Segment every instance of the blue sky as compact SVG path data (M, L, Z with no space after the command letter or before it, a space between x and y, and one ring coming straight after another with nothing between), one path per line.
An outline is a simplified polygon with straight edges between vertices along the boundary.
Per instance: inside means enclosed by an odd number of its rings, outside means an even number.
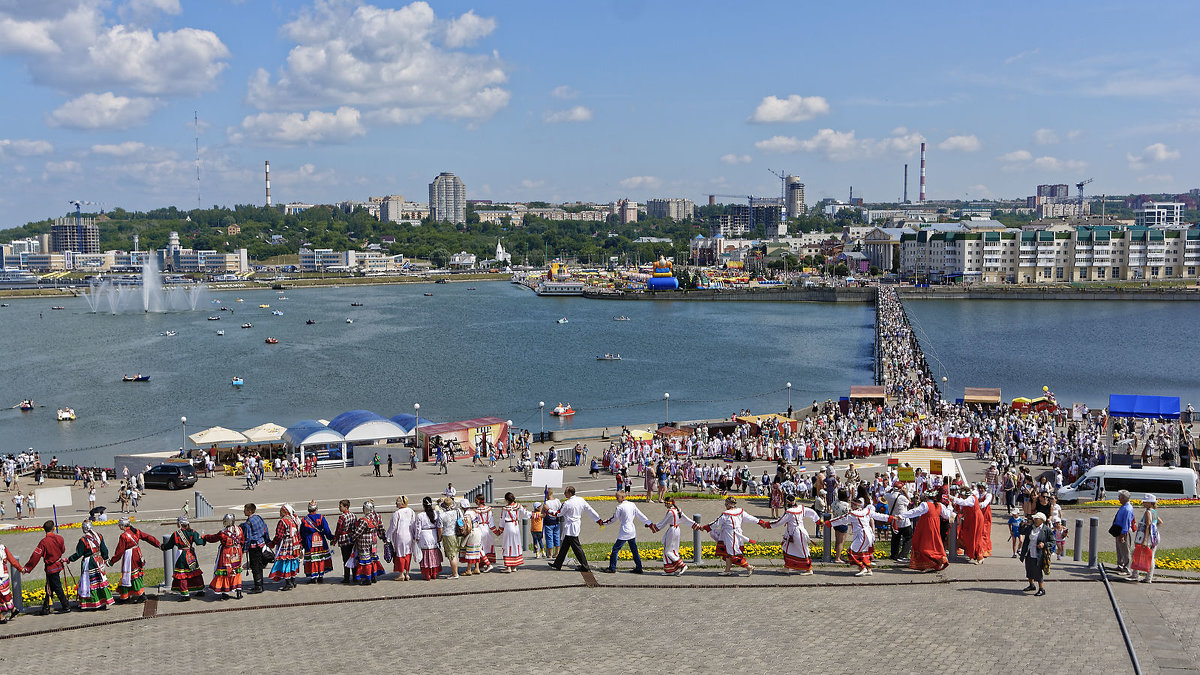
M909 163L909 197L916 199L919 142L928 142L928 198L1024 197L1040 182L1071 183L1094 176L1089 193L1181 191L1200 186L1193 171L1200 144L1200 55L1189 30L1200 18L1195 2L1066 2L1026 9L1022 4L958 2L886 3L604 1L463 3L219 0L0 0L0 88L7 93L0 118L0 228L65 213L72 198L135 209L197 205L193 110L200 118L201 204L261 203L263 160L271 160L273 201L327 202L396 193L424 201L428 182L440 171L454 171L465 181L469 198L555 201L680 196L703 202L709 193L778 195L780 185L767 168L798 174L807 184L808 200L854 195L883 202L901 197L903 163Z

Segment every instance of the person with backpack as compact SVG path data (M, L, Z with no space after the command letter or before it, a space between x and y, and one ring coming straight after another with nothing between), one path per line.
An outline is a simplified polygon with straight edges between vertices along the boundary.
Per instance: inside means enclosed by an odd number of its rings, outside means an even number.
M242 544L253 580L253 588L247 593L256 594L264 592L263 581L263 570L266 563L264 556L264 551L268 537L268 529L264 520L256 514L256 505L252 503L247 503L243 510L246 520L238 526L242 529Z

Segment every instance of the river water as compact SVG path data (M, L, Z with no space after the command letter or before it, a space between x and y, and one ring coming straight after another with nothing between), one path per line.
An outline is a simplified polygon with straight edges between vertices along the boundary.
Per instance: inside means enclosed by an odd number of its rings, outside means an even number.
M540 298L510 283L478 283L472 291L466 283L288 290L284 301L273 291L210 293L195 312L91 314L84 299L13 299L0 312L0 337L6 346L0 398L0 451L7 453L31 447L69 462L109 462L114 454L178 449L182 442L181 416L187 416L186 433L217 425L242 430L270 421L286 426L305 418L329 419L346 410L369 409L387 417L421 406L421 416L440 422L495 415L528 429L656 424L665 418L668 392L670 420L722 417L747 407L756 412L785 410L790 397L795 408L846 394L850 385L871 383L873 309L868 305L740 302L597 301L578 298ZM1200 305L1193 303L926 300L906 304L934 370L949 377L948 394L961 397L962 386L1001 386L1006 398L1037 395L1045 383L1063 400L1103 406L1109 393L1169 393L1200 404L1193 331L1200 322ZM579 411L572 421L555 419L548 412L560 401ZM77 410L77 422L55 422L54 409L67 404ZM27 396L44 406L28 413L5 409ZM149 383L122 383L122 374L150 374ZM597 354L621 353L622 361L596 361ZM231 387L232 376L244 377L244 387Z

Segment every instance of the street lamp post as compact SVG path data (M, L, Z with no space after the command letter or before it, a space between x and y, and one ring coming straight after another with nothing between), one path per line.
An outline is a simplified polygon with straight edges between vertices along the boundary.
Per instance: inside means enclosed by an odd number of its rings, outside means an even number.
M544 441L544 411L545 401L539 401L540 421L540 428L539 441Z
M413 439L414 453L417 447L417 431L419 427L419 418L420 403L414 403L414 416Z
M664 399L666 419L664 423L665 425L669 425L669 392L664 394Z
M505 450L509 460L510 470L513 464L512 461L512 450L511 446L513 441L513 430L512 426L513 424L512 420L507 420L507 442Z
M181 450L186 457L186 423L187 419L186 416L181 416Z
M788 409L790 410L792 409L791 394L792 382L787 382L786 384L788 396Z

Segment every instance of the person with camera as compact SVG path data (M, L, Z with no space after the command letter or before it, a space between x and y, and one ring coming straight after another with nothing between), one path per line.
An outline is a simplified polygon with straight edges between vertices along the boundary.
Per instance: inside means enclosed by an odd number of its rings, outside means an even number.
M1020 557L1025 566L1027 579L1029 584L1023 591L1036 590L1035 596L1045 596L1045 591L1043 581L1050 564L1050 554L1054 551L1055 543L1053 531L1047 526L1047 516L1038 510L1021 527L1023 539L1020 551Z

